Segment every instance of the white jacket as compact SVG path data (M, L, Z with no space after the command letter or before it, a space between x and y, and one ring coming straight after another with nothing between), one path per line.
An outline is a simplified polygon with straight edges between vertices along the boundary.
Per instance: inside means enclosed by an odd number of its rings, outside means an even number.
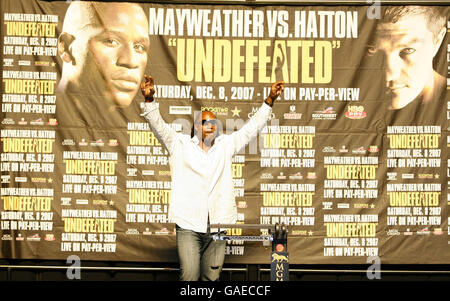
M217 137L213 146L206 152L200 148L198 138L178 133L167 124L161 117L157 104L153 101L145 104L143 115L149 123L154 134L165 147L169 153L170 157L169 161L171 170L172 184L171 197L169 207L169 220L182 228L203 233L207 232L208 215L211 224L234 224L237 219L237 210L235 201L232 174L232 159L266 124L270 117L272 108L264 102L256 114L240 129L229 135L224 134Z

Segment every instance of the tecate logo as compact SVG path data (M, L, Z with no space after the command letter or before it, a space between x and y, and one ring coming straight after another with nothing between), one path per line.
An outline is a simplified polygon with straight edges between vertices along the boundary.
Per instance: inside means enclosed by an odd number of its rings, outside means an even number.
M290 108L290 112L288 113L284 113L283 117L285 118L283 119L296 119L298 120L302 118L302 114L296 112L296 107L295 105L291 105Z
M88 144L89 143L84 140L86 139L82 139L78 144L81 146L87 146Z

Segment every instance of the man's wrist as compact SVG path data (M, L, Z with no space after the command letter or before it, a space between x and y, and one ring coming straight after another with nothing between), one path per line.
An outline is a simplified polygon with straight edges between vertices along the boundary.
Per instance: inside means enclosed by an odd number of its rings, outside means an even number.
M271 107L273 106L274 101L269 98L268 98L263 102L265 103Z
M147 103L152 102L154 101L154 97L152 96L148 96L150 97L145 97L145 102L149 102Z

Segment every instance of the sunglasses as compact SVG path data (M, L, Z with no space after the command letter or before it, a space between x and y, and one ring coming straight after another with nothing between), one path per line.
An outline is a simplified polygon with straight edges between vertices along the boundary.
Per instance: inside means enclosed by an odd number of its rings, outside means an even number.
M209 125L214 126L216 126L216 121L215 119L211 119L209 120L202 120L202 125L205 126Z

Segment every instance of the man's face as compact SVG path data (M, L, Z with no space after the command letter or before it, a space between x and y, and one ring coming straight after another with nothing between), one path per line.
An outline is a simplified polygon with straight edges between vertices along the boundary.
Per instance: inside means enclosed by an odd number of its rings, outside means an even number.
M205 142L206 144L210 145L214 140L217 135L217 121L216 116L212 113L208 111L203 111L201 115L201 120L199 119L197 120L196 125L195 124L197 133L201 133L201 140Z
M94 85L96 92L101 94L104 99L111 100L113 105L124 107L129 106L137 92L147 64L149 43L147 18L139 6L122 3L110 3L104 5L100 11L96 11L98 18L98 24L94 24L87 30L82 30L75 40L72 53L75 58L75 64L80 68L78 81L81 88Z
M391 109L401 109L412 101L425 89L431 89L433 82L433 66L432 62L436 51L436 47L432 32L429 31L426 19L420 15L415 16L406 16L402 18L396 23L383 23L378 25L375 42L368 47L368 54L373 55L380 53L384 55L385 61L385 79L387 96L391 99Z

